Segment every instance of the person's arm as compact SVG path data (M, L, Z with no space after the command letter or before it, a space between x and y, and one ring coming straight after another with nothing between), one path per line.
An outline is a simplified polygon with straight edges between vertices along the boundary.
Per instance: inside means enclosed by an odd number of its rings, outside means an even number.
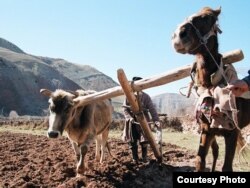
M145 106L149 111L151 115L153 121L156 128L156 142L157 144L161 144L162 140L162 130L161 123L160 123L158 114L154 105L151 98L148 94L144 93L145 101Z
M153 122L159 121L159 119L158 114L152 101L152 100L148 94L144 93L143 94L145 99L144 100L144 104L145 106L149 111L151 115Z
M241 96L244 93L248 91L249 91L250 85L250 71L248 71L249 75L241 80L236 80L231 83L227 86L227 89L231 90L233 94L237 97Z

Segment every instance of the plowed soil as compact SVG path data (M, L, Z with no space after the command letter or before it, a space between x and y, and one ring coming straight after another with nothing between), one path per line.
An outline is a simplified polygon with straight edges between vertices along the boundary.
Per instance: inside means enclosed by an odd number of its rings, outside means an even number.
M88 167L85 173L82 177L76 177L76 158L68 138L64 137L57 139L49 139L44 136L39 136L28 134L5 132L0 132L0 187L24 187L31 188L36 187L49 188L56 187L60 188L83 187L99 187L103 188L122 187L127 187L131 188L135 187L154 188L172 187L172 174L176 171L193 171L195 154L174 145L166 144L163 145L163 164L157 163L151 150L148 155L151 160L147 163L138 162L139 164L132 163L131 154L127 144L120 140L112 139L109 140L113 157L109 156L107 152L105 161L102 165L94 160L95 144L91 146L85 159L85 161ZM139 156L141 154L139 149Z

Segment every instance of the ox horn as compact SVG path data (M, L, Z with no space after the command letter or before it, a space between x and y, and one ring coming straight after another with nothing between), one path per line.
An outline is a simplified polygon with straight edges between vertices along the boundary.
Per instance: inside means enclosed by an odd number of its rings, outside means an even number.
M53 92L47 89L41 89L40 92L42 94L45 96L50 97Z
M80 96L79 95L79 93L75 91L67 90L65 91L72 94L76 97Z

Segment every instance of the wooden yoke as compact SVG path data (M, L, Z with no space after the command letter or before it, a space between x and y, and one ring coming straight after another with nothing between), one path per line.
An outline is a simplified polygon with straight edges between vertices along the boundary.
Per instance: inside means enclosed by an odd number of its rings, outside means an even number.
M134 85L134 87L135 91L139 91L150 88L170 83L181 79L186 77L190 75L190 72L192 65L185 65L187 66L180 67L176 69L151 77L142 79L137 84L137 81ZM75 105L76 108L80 106L83 106L90 103L95 102L99 100L102 100L119 96L124 94L123 90L120 86L116 86L116 87L111 88L101 91L88 95L84 96L80 96L74 99ZM223 63L225 64L229 64L242 60L244 57L243 52L240 50L234 50L223 54ZM191 86L190 89L191 91Z
M162 161L162 155L161 155L159 150L155 143L153 135L148 125L148 123L142 111L140 111L139 105L137 99L134 94L134 92L123 70L124 69L118 69L117 72L118 79L122 88L123 88L124 94L126 95L127 99L131 106L131 108L133 112L136 116L136 118L140 124L145 136L149 142L150 146L151 146L155 156L160 164Z

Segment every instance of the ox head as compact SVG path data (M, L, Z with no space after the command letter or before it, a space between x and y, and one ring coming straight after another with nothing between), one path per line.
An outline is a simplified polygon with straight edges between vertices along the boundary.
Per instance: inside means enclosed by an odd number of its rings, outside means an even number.
M75 92L71 92L62 90L59 90L59 89L54 92L51 91L47 89L42 89L41 88L40 93L48 97L49 97L49 109L50 113L49 118L49 122L48 137L51 138L56 138L62 135L63 131L72 120L73 119L75 110L74 105L73 99L77 97L79 95Z
M219 33L221 32L216 22L221 11L221 8L214 10L208 7L206 7L202 9L202 10L195 14L187 18L183 23L178 26L172 37L172 42L173 46L178 53L187 54L185 53L194 54L201 53L200 51L203 49L205 44L209 49L215 48L214 47L217 43L217 30Z

